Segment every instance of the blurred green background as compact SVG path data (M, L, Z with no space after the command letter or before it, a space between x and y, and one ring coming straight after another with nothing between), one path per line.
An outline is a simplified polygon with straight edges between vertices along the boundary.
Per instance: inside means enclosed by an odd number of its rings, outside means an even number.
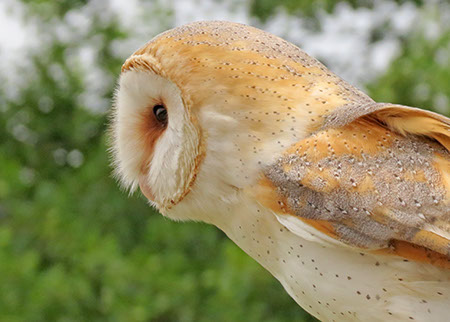
M123 60L145 42L163 30L194 20L223 19L245 22L270 31L293 41L321 60L335 72L363 88L376 100L416 106L450 115L450 7L447 1L369 1L358 0L336 1L255 0L251 1L134 1L2 0L0 20L0 136L0 321L313 321L284 291L279 283L214 227L198 223L175 223L164 218L148 207L143 197L138 194L131 196L120 190L111 176L107 146L108 113L115 83Z

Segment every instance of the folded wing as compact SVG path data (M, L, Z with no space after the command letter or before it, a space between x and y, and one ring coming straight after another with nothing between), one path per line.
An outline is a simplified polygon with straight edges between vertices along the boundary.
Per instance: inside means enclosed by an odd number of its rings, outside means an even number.
M338 127L326 126L311 136L290 147L278 161L267 169L261 185L265 187L259 197L260 201L273 209L280 220L292 231L298 233L306 228L323 232L330 238L354 247L387 252L411 259L428 262L450 268L450 119L422 110L394 105L380 104L372 111Z

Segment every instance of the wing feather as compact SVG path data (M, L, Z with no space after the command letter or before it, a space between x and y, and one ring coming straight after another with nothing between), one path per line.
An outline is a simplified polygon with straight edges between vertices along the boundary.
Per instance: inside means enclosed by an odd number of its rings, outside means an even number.
M432 138L438 141L448 152L450 149L450 119L435 113L415 108L405 106L384 104L384 107L381 108L370 114L364 117L370 117L384 123L392 130L403 135L411 134L424 136Z
M450 269L450 120L434 113L396 105L385 105L344 125L324 128L287 149L283 156L265 171L266 191L260 199L276 201L283 206L281 211L272 207L279 218L297 232L306 224L321 232L350 246L375 250L385 249L395 253L392 249L398 248L398 255L406 258L409 251L412 259L421 260L425 259Z

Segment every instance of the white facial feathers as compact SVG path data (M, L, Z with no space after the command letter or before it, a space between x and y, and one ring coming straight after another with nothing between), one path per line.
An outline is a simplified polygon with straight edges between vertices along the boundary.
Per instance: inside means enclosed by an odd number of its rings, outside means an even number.
M144 179L151 189L155 197L154 203L159 209L163 210L176 202L184 194L192 179L199 147L199 136L195 127L192 123L183 102L179 88L173 83L164 78L146 70L129 70L122 74L119 83L119 87L116 93L115 108L113 123L113 135L115 141L113 151L115 159L116 173L123 185L133 191L137 186L139 181ZM148 138L145 115L149 114L155 104L164 104L168 113L168 122L167 127L158 137ZM153 146L149 147L149 141L154 142Z

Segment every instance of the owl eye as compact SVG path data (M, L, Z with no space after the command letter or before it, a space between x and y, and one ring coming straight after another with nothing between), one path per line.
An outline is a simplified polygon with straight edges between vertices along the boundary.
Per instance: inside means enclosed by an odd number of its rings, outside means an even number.
M164 105L155 105L153 108L153 112L158 122L166 124L167 122L167 111Z

